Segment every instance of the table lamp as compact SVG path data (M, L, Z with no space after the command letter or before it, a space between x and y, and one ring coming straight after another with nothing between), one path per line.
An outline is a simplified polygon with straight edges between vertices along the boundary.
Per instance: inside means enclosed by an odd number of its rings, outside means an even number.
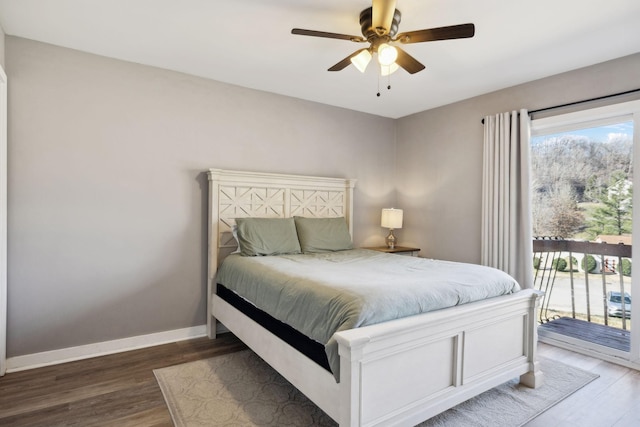
M402 228L403 216L403 209L386 208L382 209L381 222L381 226L389 229L389 234L386 239L387 246L391 249L395 248L396 239L393 233L393 230Z

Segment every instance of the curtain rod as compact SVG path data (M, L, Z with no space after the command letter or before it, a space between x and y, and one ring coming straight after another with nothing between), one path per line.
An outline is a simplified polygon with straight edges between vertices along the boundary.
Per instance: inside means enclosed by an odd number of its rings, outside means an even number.
M626 91L592 98L553 106L529 111L529 114L534 114L540 112L561 108L577 105L590 102L616 97L630 94L640 92L640 88ZM481 121L482 124L484 124L484 117Z

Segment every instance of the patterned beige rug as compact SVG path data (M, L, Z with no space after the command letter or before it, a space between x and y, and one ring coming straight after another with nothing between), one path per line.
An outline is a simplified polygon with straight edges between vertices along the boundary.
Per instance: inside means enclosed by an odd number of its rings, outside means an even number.
M336 423L249 349L213 358L155 370L155 375L163 393L176 427L221 426L336 426ZM522 425L582 387L597 378L597 375L566 365L541 359L541 364L545 377L545 385L534 390L519 385L515 379L480 395L449 410L421 424L420 427L449 426L461 427L470 426L514 427Z

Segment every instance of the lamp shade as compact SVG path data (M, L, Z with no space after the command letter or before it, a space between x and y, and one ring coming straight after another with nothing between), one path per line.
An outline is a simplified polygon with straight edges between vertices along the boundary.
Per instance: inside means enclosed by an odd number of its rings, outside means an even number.
M381 222L381 226L387 228L394 229L398 229L402 228L403 218L403 209L386 208L382 209Z
M382 65L380 66L381 70L381 76L387 76L393 73L399 69L399 66L395 62L388 66Z
M372 57L371 53L367 49L363 49L359 54L351 58L350 60L353 64L360 72L364 73L368 64L371 61Z
M385 43L384 43L379 46L378 51L378 60L381 65L388 66L392 64L396 61L398 54L396 48Z

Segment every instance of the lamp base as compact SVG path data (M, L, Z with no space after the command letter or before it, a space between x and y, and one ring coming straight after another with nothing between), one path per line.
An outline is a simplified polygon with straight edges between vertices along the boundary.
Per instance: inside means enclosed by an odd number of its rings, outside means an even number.
M396 244L396 239L393 233L393 229L391 229L389 230L389 234L386 238L386 242L389 249L394 249Z

